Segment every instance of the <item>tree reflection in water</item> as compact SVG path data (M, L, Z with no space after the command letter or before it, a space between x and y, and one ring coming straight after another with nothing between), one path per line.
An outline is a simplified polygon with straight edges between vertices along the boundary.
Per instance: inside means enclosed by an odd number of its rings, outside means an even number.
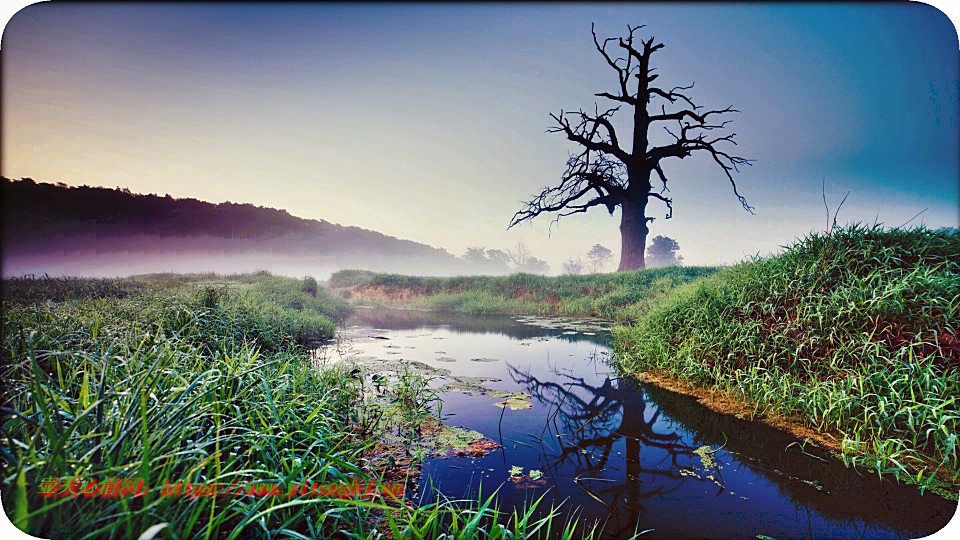
M675 432L659 433L654 428L661 413L657 410L648 414L648 404L642 391L626 381L607 376L600 385L592 385L584 378L556 372L560 381L541 381L529 371L510 366L511 377L552 412L539 438L546 460L545 468L552 482L560 477L560 469L574 468L577 482L586 492L606 506L611 513L609 525L623 524L623 533L637 523L646 507L642 500L676 491L688 477L679 474L681 456L692 458L694 447L682 443L682 436ZM625 469L622 478L604 478L616 441L625 440ZM640 451L644 446L661 449L666 454L661 462L651 466L644 466ZM668 458L671 462L666 466L662 463Z

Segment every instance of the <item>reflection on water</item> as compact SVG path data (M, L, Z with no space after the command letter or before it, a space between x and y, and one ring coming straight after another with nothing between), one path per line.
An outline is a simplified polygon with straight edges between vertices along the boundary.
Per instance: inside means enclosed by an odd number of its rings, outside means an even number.
M481 458L429 458L423 463L424 481L453 498L499 489L501 508L508 509L545 494L544 503L580 509L582 522L603 521L605 534L614 537L632 534L635 530L656 529L649 537L755 538L759 534L780 538L915 538L934 533L950 520L958 504L908 486L901 486L853 469L773 428L709 411L691 398L648 384L618 378L609 364L608 334L566 319L562 325L552 321L405 310L362 309L346 324L365 327L388 339L367 340L354 346L353 354L419 362L452 371L451 376L482 376L495 381L484 384L491 390L529 393L534 406L521 410L500 409L492 396L449 392L444 397L443 413L447 424L476 430L501 443L504 449ZM510 480L511 471L523 470L525 481ZM476 357L495 362L475 362Z

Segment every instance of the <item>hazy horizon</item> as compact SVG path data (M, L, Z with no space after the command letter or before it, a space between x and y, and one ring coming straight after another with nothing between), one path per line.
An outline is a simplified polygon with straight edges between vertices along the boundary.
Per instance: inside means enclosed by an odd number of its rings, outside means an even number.
M134 192L280 208L295 216L360 227L440 248L460 257L471 246L505 249L522 240L558 274L570 256L582 256L598 242L619 254L619 211L612 217L602 210L562 219L548 236L552 215L507 231L505 226L524 201L558 180L573 144L547 131L550 113L608 104L592 94L612 90L617 78L593 47L589 24L595 21L600 37L623 35L627 25L647 24L640 36L654 36L666 46L652 58L665 87L696 83L691 95L708 108L732 106L742 112L731 117L739 155L757 160L736 177L739 190L756 209L755 217L742 209L723 174L703 155L668 163L674 219L664 220L665 208L650 201L651 233L677 239L687 265L732 263L748 255L773 253L796 238L825 227L821 182L832 212L850 190L837 222L881 222L896 227L926 208L911 224L958 227L960 156L958 41L954 25L934 7L913 4L537 5L488 5L34 4L14 15L3 36L3 176L52 183L128 188Z

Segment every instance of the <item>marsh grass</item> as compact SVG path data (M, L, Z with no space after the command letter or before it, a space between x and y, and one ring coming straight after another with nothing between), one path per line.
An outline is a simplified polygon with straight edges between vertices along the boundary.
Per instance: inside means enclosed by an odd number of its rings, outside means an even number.
M4 303L3 382L4 397L3 494L4 508L20 528L40 537L135 538L152 526L166 523L172 537L246 537L251 529L324 535L343 527L356 527L355 511L320 501L297 501L296 506L271 498L194 498L159 496L159 488L165 481L207 483L258 480L286 484L300 481L337 482L362 473L358 457L363 448L349 432L356 390L349 377L332 370L319 373L306 364L291 335L282 338L233 326L271 314L254 311L229 319L228 310L203 308L204 293L131 295L28 304ZM104 480L108 477L142 478L150 491L137 498L41 498L38 487L47 478ZM301 505L319 506L319 511L310 518ZM272 341L275 351L262 348L260 338Z
M818 430L837 434L844 460L920 484L934 484L937 474L956 485L960 472L960 332L960 235L923 229L885 230L878 226L853 225L830 234L811 234L773 257L744 262L684 288L633 326L614 328L614 339L621 363L633 371L650 370L681 378L702 386L723 389L755 405L755 415L776 415L794 418Z
M495 313L577 315L624 321L636 320L668 297L679 286L716 273L717 267L669 267L623 273L549 277L527 274L515 274L508 276L466 276L439 278L384 274L355 270L344 270L331 275L330 284L335 293L367 305L399 305L419 308L446 309L479 314Z
M0 442L0 492L5 512L19 529L44 538L275 538L374 537L389 530L395 538L439 537L453 530L457 538L534 538L562 521L554 514L534 520L526 509L503 526L512 516L496 510L494 500L441 501L420 508L386 497L374 500L246 495L215 497L165 496L160 493L165 483L227 484L253 482L283 485L350 482L355 478L377 480L365 457L376 441L366 427L373 422L362 375L335 365L316 370L303 343L326 334L327 325L346 310L342 303L321 294L314 282L260 274L249 275L157 275L111 280L24 278L3 281L2 438ZM108 478L143 479L144 493L119 497L43 497L39 486L48 479L104 482ZM396 387L398 402L427 408L436 398L414 374L405 373ZM318 317L315 324L291 314L310 311Z

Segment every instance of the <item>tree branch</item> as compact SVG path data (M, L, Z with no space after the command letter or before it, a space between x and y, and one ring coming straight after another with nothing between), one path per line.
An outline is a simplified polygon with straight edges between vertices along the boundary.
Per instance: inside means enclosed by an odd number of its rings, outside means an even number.
M568 140L575 142L590 150L612 155L625 163L629 158L629 154L620 148L615 130L608 118L619 109L613 108L602 114L597 114L592 117L581 110L576 113L565 113L561 112L559 116L551 113L550 116L559 124L550 128L548 132L562 132L566 135ZM579 123L575 126L567 119L568 115L579 115ZM601 126L607 131L607 140L598 134Z
M622 163L610 159L603 155L586 150L580 154L569 157L567 169L561 178L561 183L555 187L547 187L529 201L523 203L525 207L514 215L509 224L508 229L524 221L529 220L543 213L560 212L556 221L561 217L584 212L595 206L604 205L611 214L625 199L626 170Z

